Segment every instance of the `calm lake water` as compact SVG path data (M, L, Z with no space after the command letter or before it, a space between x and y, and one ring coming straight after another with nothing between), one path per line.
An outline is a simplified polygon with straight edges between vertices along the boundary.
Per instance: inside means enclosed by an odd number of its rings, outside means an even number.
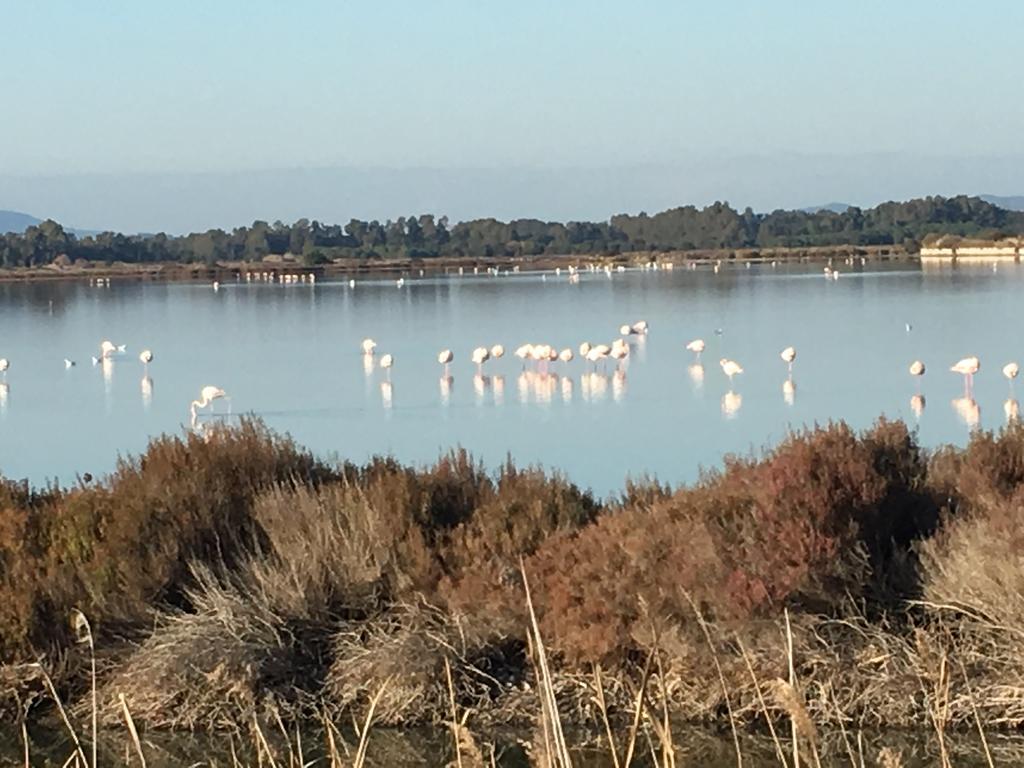
M409 277L401 289L391 280L305 284L227 283L215 292L210 285L118 282L103 288L75 282L0 285L0 357L10 358L5 387L0 384L0 472L9 477L71 482L77 473L110 471L118 455L140 452L151 435L188 429L188 406L203 385L216 384L230 393L233 417L250 412L320 454L358 460L389 453L402 461L424 463L461 444L493 467L507 457L560 470L602 496L622 488L625 478L649 474L671 484L695 480L701 467L719 466L723 454L774 445L791 428L838 419L866 428L882 413L917 424L924 444L964 443L974 420L987 429L1001 426L1011 389L999 369L1024 353L1020 339L1024 267L1011 264L950 268L870 264L843 268L841 280L825 280L820 265L657 271L583 274L578 284L552 274ZM651 326L621 370L576 361L526 373L511 351L526 341L576 349L581 341L611 343L621 325L643 319ZM977 410L961 401L965 384L948 366L973 353L983 362L974 387ZM370 335L395 361L391 375L365 367L359 341ZM501 343L507 356L487 364L481 379L469 359L473 347ZM911 402L919 388L906 369L918 357L929 366L920 388L925 405L918 416ZM102 338L127 347L110 365L91 365ZM707 341L702 378L684 345L697 336ZM746 368L731 387L716 361L732 357ZM779 351L790 344L798 350L791 389ZM436 357L446 346L456 353L449 384ZM147 376L137 354L146 347L156 354ZM65 356L78 364L65 370Z

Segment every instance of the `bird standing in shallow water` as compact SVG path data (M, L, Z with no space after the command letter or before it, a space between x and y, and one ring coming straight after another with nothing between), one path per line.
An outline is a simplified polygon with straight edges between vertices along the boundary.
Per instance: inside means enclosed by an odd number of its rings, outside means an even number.
M380 368L386 371L388 379L390 380L390 369L392 368L394 360L392 354L386 354L381 357L379 364Z
M453 352L449 349L443 349L438 356L438 362L444 366L445 370L445 375L447 376L449 372L449 366L453 359Z
M211 413L213 409L213 402L218 399L227 398L226 392L222 389L213 385L207 385L202 388L200 394L200 398L191 402L190 406L190 411L192 422L196 422L198 409L210 407Z
M782 350L780 354L781 359L788 365L788 369L791 375L793 367L793 364L796 358L796 350L792 345Z
M1019 365L1015 362L1010 362L1003 367L1002 371L1003 375L1007 378L1010 384L1011 392L1013 389L1013 384L1019 373Z
M732 383L734 376L743 373L744 369L735 361L724 358L720 360L720 365L723 371L730 381Z
M973 387L973 376L977 373L980 368L980 360L975 355L961 359L949 369L953 372L963 375L965 379L965 393L970 393Z
M695 360L699 362L701 354L702 354L706 347L705 343L703 339L694 339L685 346L687 350L695 353Z

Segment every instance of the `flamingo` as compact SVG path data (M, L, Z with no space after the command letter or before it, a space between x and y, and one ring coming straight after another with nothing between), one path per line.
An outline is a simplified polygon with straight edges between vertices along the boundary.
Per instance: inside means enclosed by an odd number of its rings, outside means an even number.
M722 369L725 374L729 379L731 384L735 375L744 373L744 369L735 361L723 358L719 361Z
M497 344L492 346L490 350L490 357L494 359L499 359L503 357L505 352L504 348L501 344Z
M611 350L607 345L599 344L590 348L584 358L595 366L598 361L604 361L608 356Z
M191 420L195 422L197 418L197 410L210 406L211 414L213 411L213 402L218 399L227 398L226 392L222 389L213 385L205 385L200 392L200 399L191 401L190 408Z
M926 371L926 366L921 360L916 360L909 366L909 371L910 375L918 378L923 376Z
M781 351L780 356L783 361L788 365L789 372L792 373L793 363L796 358L796 351L793 346L789 346Z
M473 350L471 357L471 362L477 366L478 374L482 372L482 366L490 357L490 351L485 347L478 347Z
M569 363L573 360L574 356L573 352L571 348L565 348L559 353L558 357L561 362L565 364Z
M973 384L973 376L977 373L980 368L980 362L978 357L974 356L970 356L962 359L949 368L953 372L963 375L965 378L965 392L970 392Z
M619 366L629 355L629 348L627 344L619 338L613 344L610 351L609 356L618 362L617 363Z
M376 342L371 338L366 338L361 342L361 346L362 352L366 355L373 355L377 346Z
M449 349L444 349L439 354L437 359L439 364L443 365L445 369L445 375L447 378L449 371L449 366L453 359L453 352Z
M10 366L10 361L6 358L0 358L0 373L5 381L6 379L7 372Z
M638 334L642 335L648 333L649 328L648 324L646 320L641 320L636 322L631 326L631 330L634 334Z
M687 350L695 353L695 360L699 362L701 354L703 353L706 347L704 340L699 338L691 341L685 346Z
M110 358L117 350L117 346L108 340L103 340L100 344L100 353L101 351L100 359Z
M631 325L627 324L623 324L619 330L620 335L624 336L628 336L636 333Z
M1019 365L1015 362L1010 362L1003 367L1002 372L1005 377L1009 380L1011 389L1012 392L1014 379L1016 379L1019 373Z
M525 368L525 361L533 356L533 344L523 344L514 351L516 357L523 361L523 367Z
M579 355L585 359L593 347L589 342L582 342L579 347Z
M390 381L390 370L393 365L394 360L392 354L386 354L381 357L379 364L380 368L387 371L387 376Z
M139 359L148 371L148 364L154 360L154 356L151 350L147 349L140 352Z

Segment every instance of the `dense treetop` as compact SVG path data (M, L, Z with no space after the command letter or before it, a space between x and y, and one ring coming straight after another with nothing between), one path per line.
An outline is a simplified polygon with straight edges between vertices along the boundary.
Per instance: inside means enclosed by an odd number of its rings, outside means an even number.
M614 254L629 251L652 251L848 245L902 245L915 248L925 236L946 234L987 238L1024 233L1024 212L1009 211L975 197L961 196L950 198L936 196L902 202L887 202L870 209L850 208L841 213L825 210L815 212L778 210L766 214L736 210L721 201L702 209L689 205L654 214L618 214L606 222L547 222L528 218L504 222L489 218L450 224L447 218L427 214L383 222L351 219L345 226L301 219L292 224L259 222L227 232L217 229L182 236L105 233L78 238L50 219L23 232L0 235L0 267L32 266L79 261L142 263L260 260L270 255L295 254L308 264L324 263L337 258L379 259L384 258L480 257L576 254Z

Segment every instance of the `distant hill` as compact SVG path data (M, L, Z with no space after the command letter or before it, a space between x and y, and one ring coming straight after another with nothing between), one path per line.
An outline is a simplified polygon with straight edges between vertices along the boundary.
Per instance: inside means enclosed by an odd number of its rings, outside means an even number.
M26 213L6 210L0 210L0 234L11 233L23 233L28 227L40 224L43 220ZM89 230L70 227L64 227L65 231L81 237L99 234L100 230Z
M30 226L40 224L41 220L28 214L6 210L0 210L0 234L11 232L22 233Z
M1008 196L986 195L980 195L981 199L1006 210L1019 211L1024 211L1024 196Z
M801 211L807 213L817 213L823 211L830 211L836 213L845 213L848 208L853 207L848 203L831 202L826 204L802 208Z

